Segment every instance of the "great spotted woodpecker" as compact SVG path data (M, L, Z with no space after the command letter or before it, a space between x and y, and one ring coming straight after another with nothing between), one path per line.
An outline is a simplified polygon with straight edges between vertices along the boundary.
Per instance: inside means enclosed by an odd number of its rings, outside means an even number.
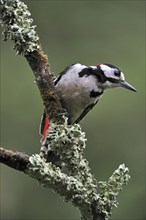
M95 66L88 66L77 63L69 66L64 71L60 73L58 77L54 82L56 90L60 98L63 108L65 108L68 114L68 124L79 123L82 119L97 103L102 96L105 90L109 88L122 87L131 90L135 92L137 91L135 88L125 81L125 78L123 73L120 69L115 66L111 64L99 64ZM47 116L44 111L42 119L41 128L42 139L44 140L46 136L49 125L49 121Z

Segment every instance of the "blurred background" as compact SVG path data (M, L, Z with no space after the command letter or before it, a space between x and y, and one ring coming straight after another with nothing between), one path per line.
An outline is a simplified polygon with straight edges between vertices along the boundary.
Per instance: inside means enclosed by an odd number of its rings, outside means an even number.
M145 210L145 107L145 6L145 1L75 1L34 1L24 1L28 6L37 27L38 34L45 53L49 55L49 61L53 72L57 74L70 64L78 62L88 65L93 65L104 62L115 64L125 73L126 80L139 90L137 93L119 88L107 91L96 107L85 118L81 124L82 128L86 133L88 140L85 155L89 161L92 172L98 180L106 181L120 164L125 163L130 169L131 180L118 197L119 204L118 209L113 210L112 220L146 220ZM15 56L15 52L12 49L12 42L1 42L1 146L29 154L38 153L40 148L38 129L43 108L42 101L37 87L34 83L34 78L31 69L23 56ZM80 219L80 212L69 203L66 203L55 193L42 187L34 180L25 175L6 166L1 165L1 220L47 220L57 219L59 220Z

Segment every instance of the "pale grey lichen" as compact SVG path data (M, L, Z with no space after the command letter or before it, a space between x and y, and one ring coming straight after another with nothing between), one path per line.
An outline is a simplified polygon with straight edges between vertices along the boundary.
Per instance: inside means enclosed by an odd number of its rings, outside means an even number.
M55 165L51 163L47 163L38 154L30 156L30 163L26 172L30 176L38 180L40 184L44 187L51 188L61 196L63 197L65 201L71 201L74 205L80 209L82 215L82 219L87 220L93 219L93 207L95 212L103 215L103 219L107 220L111 216L113 207L117 207L117 196L122 189L124 185L126 185L130 178L128 168L124 164L120 165L118 169L112 175L107 182L99 182L100 193L96 192L89 187L89 185L85 185L82 181L75 177L64 173L61 169Z
M42 159L39 155L35 154L37 155L32 155L29 160L30 160L30 165L29 163L28 168L26 171L27 174L33 178L37 179L42 186L49 188L51 188L61 196L63 197L65 201L70 201L83 212L87 218L89 220L91 215L92 216L91 212L90 203L91 198L88 197L89 193L88 188L85 187L83 183L74 177L63 173L59 167L57 167L51 163L46 163L44 159Z
M63 165L60 169L60 173L61 172L68 177L72 177L76 179L77 188L75 189L83 189L82 193L79 191L73 192L71 201L80 201L84 200L85 204L88 204L88 209L86 205L82 207L78 206L82 212L83 219L93 219L93 213L95 212L103 215L103 219L107 219L111 216L113 207L117 207L117 196L122 189L123 186L126 185L130 178L128 168L126 168L124 164L120 165L118 169L112 175L107 182L101 182L101 181L97 184L97 180L92 175L87 161L84 157L84 151L86 142L85 133L81 131L81 128L79 124L69 125L68 126L66 118L66 123L61 125L56 124L51 122L50 125L46 140L48 144L48 150L52 149L55 154L60 156L60 160L62 161ZM68 181L67 190L72 190L72 182ZM85 210L88 210L86 215L84 215ZM97 191L97 185L100 187ZM83 193L84 191L84 197Z
M81 131L81 128L79 124L68 125L67 123L67 119L66 118L66 123L62 124L58 125L60 124L50 123L50 125L49 130L47 135L48 149L52 149L54 153L59 156L64 165L64 167L68 175L71 175L75 177L84 183L84 185L90 187L90 190L95 191L93 190L97 190L97 182L96 180L91 173L89 167L88 162L84 157L84 152L86 141L85 133Z
M118 203L117 201L117 197L119 193L126 184L127 186L127 184L130 179L129 170L125 165L126 164L121 164L118 168L118 169L114 171L114 172L107 182L100 181L98 184L98 185L100 189L100 198L97 207L98 211L105 214L106 219L107 219L111 216L113 207L117 207Z
M35 30L36 26L32 25L33 19L30 17L31 15L26 5L22 2L18 0L0 0L0 22L3 28L3 32L4 38L5 41L9 39L13 41L14 42L14 46L12 47L16 50L16 54L21 54L26 55L30 52L32 52L40 48L39 42L39 38Z

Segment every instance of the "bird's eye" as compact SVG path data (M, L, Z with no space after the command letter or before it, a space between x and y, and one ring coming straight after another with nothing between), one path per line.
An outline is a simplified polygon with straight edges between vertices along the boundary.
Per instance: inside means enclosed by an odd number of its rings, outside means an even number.
M120 77L121 72L119 70L115 70L114 73L114 75Z

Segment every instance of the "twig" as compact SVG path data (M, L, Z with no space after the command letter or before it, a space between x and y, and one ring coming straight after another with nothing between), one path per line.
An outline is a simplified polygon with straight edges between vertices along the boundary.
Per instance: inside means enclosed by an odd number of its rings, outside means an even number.
M29 156L23 153L19 152L13 152L12 150L8 150L4 148L1 148L0 146L0 162L10 167L20 171L25 171L27 167L27 166L30 162L29 161Z

